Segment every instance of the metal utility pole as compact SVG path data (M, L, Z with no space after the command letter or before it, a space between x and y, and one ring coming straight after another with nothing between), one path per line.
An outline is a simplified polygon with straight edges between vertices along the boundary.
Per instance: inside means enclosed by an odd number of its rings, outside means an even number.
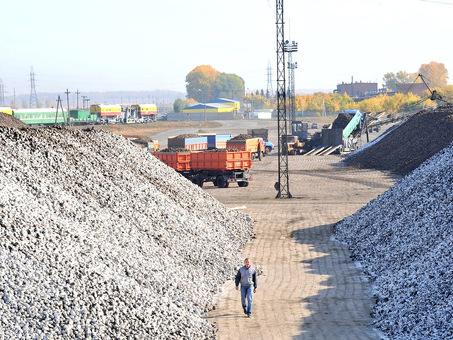
M76 94L77 98L77 100L76 104L77 102L76 106L77 112L79 109L79 95L80 93L77 88Z
M37 96L36 91L35 74L33 70L33 67L31 67L30 78L30 84L31 88L29 106L31 108L37 108Z
M277 63L277 102L278 124L278 182L275 183L275 187L278 192L276 198L292 198L289 188L289 180L288 157L287 153L283 154L283 145L282 140L287 134L287 123L286 100L285 58L284 37L284 21L283 0L276 0L276 17Z
M82 106L82 110L86 109L85 108L85 99L88 97L86 96L81 96L82 98L82 103L83 101Z
M67 89L65 93L67 97L67 116L66 125L69 126L70 109L69 104L69 93L70 93L68 89Z
M61 110L63 119L64 119L64 110L62 105L62 101L60 97L60 96L59 94L57 101L57 105L55 119L55 125L57 124L59 109L61 106Z
M286 41L284 46L285 50L288 54L288 79L289 77L288 83L289 105L291 120L295 120L296 116L295 115L296 110L295 99L295 84L294 71L297 67L297 62L294 63L292 60L292 53L297 52L298 48L297 42L293 41L292 42Z
M272 72L271 63L269 60L267 71L267 90L266 95L270 98L274 96L274 93L272 83Z

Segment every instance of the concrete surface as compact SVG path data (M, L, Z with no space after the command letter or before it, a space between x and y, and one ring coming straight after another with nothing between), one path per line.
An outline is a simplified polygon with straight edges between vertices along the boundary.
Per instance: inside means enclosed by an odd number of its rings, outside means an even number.
M382 339L381 335L373 328L370 314L373 302L370 282L351 260L347 248L333 239L332 232L335 223L356 211L392 186L397 178L377 171L356 169L343 166L339 155L321 156L289 156L290 188L293 199L275 199L276 193L274 185L278 178L278 155L274 152L260 161L253 162L252 181L248 187L241 188L234 184L225 189L219 189L208 182L204 187L207 192L231 208L238 209L256 219L255 228L256 238L246 246L241 256L248 258L263 271L258 278L259 285L254 298L252 318L246 318L241 309L239 292L235 290L233 278L222 287L216 309L206 317L218 327L218 339Z

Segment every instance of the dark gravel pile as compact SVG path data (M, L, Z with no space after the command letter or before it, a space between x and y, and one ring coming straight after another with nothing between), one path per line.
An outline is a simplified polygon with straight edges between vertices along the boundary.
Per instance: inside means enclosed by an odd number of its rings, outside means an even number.
M182 148L165 148L165 149L158 151L161 152L185 152L189 153L190 151L190 150Z
M20 120L10 115L0 112L0 126L5 127L13 128L17 128L28 127L27 125Z
M353 114L342 113L340 114L339 114L332 124L332 129L343 129L348 125L350 121L354 116Z
M200 137L199 135L195 134L181 134L179 135L173 138L181 139L188 138L195 138Z
M345 159L345 164L361 167L389 171L399 175L406 175L417 167L426 160L450 144L453 140L453 106L441 107L435 110L422 110L403 123L398 128L391 131L378 142L368 147L361 152L360 149Z
M232 140L244 140L256 138L251 135L247 134L240 134L234 137L230 139Z

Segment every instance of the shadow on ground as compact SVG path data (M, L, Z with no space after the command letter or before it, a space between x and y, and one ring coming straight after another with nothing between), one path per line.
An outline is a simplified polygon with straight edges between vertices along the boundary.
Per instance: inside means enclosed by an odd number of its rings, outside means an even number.
M320 284L326 288L318 290L317 295L304 297L301 302L310 310L311 314L301 320L301 333L293 339L381 339L372 325L373 320L370 314L373 302L371 295L371 285L367 277L353 264L346 246L334 240L333 236L333 225L329 224L294 231L291 236L299 243L308 245L315 256L301 261L302 265L306 266L309 274L319 275L323 277Z

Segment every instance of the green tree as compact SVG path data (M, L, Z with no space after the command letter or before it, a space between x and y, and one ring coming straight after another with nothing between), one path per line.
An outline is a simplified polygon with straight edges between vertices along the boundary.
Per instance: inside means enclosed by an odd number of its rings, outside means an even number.
M443 63L438 63L433 61L428 64L422 64L419 69L419 73L425 77L425 80L431 89L436 87L441 88L447 86L447 81L449 77L448 72Z
M214 98L227 98L231 99L236 98L240 100L242 99L244 90L244 82L242 78L234 74L221 73L216 79L213 85L212 93Z
M439 91L445 101L451 104L453 104L453 85L447 85Z
M177 98L174 103L173 106L174 112L178 113L183 111L182 110L186 107L187 107L187 103L183 100L181 98Z
M397 89L396 84L401 83L412 83L417 79L418 82L422 81L416 78L418 74L416 73L408 73L405 71L398 71L396 74L392 72L386 73L384 76L383 80L385 84L386 87L394 91L398 90Z

